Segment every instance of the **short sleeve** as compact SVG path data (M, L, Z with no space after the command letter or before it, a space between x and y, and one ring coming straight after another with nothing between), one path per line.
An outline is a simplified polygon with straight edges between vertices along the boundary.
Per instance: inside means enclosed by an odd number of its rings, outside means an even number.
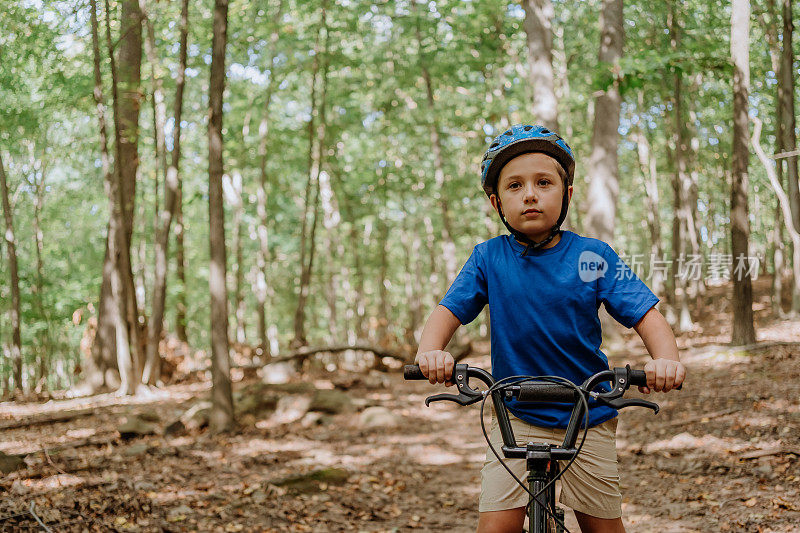
M603 257L607 263L606 275L598 278L597 293L598 301L604 304L609 314L622 325L629 328L637 324L641 319L659 300L651 290L636 275L630 268L616 253L610 246L606 245L603 252Z
M439 304L450 310L462 324L468 324L475 319L487 303L487 286L484 266L480 252L475 248Z

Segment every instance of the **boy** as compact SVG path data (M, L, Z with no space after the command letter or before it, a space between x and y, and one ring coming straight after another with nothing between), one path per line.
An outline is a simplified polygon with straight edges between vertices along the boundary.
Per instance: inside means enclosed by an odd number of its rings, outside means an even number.
M492 372L496 379L514 375L558 375L579 383L589 376L608 367L607 357L600 351L601 329L597 312L602 302L615 320L637 331L653 359L645 367L648 383L641 392L672 390L683 382L685 375L673 333L662 315L654 308L659 299L638 279L606 243L560 230L572 196L575 164L570 147L558 135L541 126L515 125L495 139L482 159L482 187L510 234L479 243L423 329L416 360L431 383L449 383L453 368L453 357L444 349L459 325L472 322L487 303L490 307ZM616 410L590 403L589 429L582 453L562 478L561 502L574 510L582 532L624 532L615 445ZM478 532L518 532L522 529L528 496L512 479L488 450L482 478ZM559 403L532 407L509 401L512 427L522 442L537 441L561 443L569 416L569 407ZM506 461L518 477L524 476L525 460ZM494 422L491 438L494 446L499 449L501 438Z

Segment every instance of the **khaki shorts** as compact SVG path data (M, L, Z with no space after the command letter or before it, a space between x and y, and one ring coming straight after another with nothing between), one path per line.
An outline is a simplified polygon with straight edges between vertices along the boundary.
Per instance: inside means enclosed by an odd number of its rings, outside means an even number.
M621 517L621 495L616 450L617 417L589 429L581 453L561 478L561 492L559 501L572 509L594 517L609 519ZM479 512L507 510L526 506L530 496L511 477L488 447L485 462L481 471L482 485L479 506ZM512 427L518 445L524 445L528 442L542 442L562 444L565 429L545 428L534 426L523 421L509 413ZM526 483L525 459L503 459L516 476ZM501 455L502 438L495 418L493 417L490 439L495 450ZM582 430L578 435L578 445L582 436ZM562 468L567 462L559 461Z

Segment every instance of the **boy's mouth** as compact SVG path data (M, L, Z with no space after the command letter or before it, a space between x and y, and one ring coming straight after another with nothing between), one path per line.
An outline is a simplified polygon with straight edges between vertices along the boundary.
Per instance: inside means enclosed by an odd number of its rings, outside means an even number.
M531 209L524 210L522 214L537 213L541 213L541 211L540 210L531 208Z

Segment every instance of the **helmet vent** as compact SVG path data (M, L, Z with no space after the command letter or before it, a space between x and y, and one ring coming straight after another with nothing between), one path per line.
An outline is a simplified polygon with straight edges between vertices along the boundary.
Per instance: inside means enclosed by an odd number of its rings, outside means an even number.
M551 133L548 129L544 128L546 129L542 129L541 132L543 134L551 134Z
M508 129L510 130L505 131L504 134L505 135L512 136L513 134L512 130Z
M493 143L490 147L490 149L494 149L495 148L499 145L499 142L497 142Z
M523 127L524 131L530 131L532 128L532 126L528 125L527 125Z

